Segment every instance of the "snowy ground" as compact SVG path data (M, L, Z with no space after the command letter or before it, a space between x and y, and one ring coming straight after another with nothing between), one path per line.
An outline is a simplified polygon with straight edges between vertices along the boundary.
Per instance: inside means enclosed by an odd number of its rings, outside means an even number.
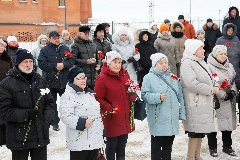
M151 148L150 136L148 128L147 120L146 119L142 121L135 120L136 129L133 133L129 134L128 142L126 148L126 160L150 160L151 158L150 152ZM51 142L48 146L48 159L51 160L69 160L69 150L66 149L66 138L65 125L60 121L60 131L57 132L50 129L50 138ZM222 147L221 134L219 131L218 135L218 152L219 156L216 158L214 158L209 155L207 141L206 136L203 140L201 151L201 157L205 160L231 160L240 159L240 129L238 126L237 130L233 131L232 138L233 136L233 143L232 147L237 153L237 157L232 157L227 155L221 151ZM186 159L188 144L188 138L186 133L185 135L182 122L180 120L180 126L179 135L176 136L174 141L172 153L172 160L182 160ZM0 148L0 160L11 160L11 151L4 146ZM59 98L58 96L58 104L60 104ZM239 127L239 122L238 125Z

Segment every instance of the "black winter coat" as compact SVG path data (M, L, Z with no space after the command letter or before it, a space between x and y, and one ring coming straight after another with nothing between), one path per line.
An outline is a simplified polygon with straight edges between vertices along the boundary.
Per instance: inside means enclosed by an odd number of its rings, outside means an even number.
M112 35L108 33L106 33L106 39L113 44L115 43L112 41Z
M151 34L147 31L142 31L139 36L140 43L136 44L135 48L138 48L138 52L140 53L140 58L138 62L142 67L142 69L143 69L141 73L138 73L139 79L140 88L143 80L143 78L144 76L149 73L149 71L152 66L152 62L150 58L151 55L157 52L154 46L151 41ZM147 34L148 36L148 41L144 41L142 37L143 37L144 34Z
M102 43L98 38L95 37L93 40L93 41L97 46L97 50L102 52L104 55L105 58L107 52L111 51L111 47L109 42L106 40L104 38Z
M87 64L87 60L91 58L94 58L94 54L95 54L95 58L98 59L97 52L98 54L97 46L96 44L88 40L89 41L83 40L79 37L81 36L78 36L74 38L74 43L71 47L71 52L75 58L75 65L82 68L84 71L85 75L87 78L87 85L95 85L95 81L96 67L97 62L92 64Z
M222 36L222 34L216 23L213 23L213 26L210 28L208 28L207 24L205 24L203 25L203 29L205 32L205 38L209 40L211 47L212 48L214 47L216 42L218 38Z
M225 24L223 31L223 36L217 39L216 45L225 45L227 48L227 54L229 62L233 65L234 68L236 73L235 82L239 91L240 87L240 42L237 36L236 37L237 30L235 25L231 23L227 23L229 24ZM234 29L234 31L232 35L231 36L227 35L227 28L228 26L232 26ZM229 46L225 43L229 42L233 46Z
M203 49L205 50L204 55L205 56L204 61L207 62L207 59L209 55L212 51L212 50L209 40L206 38L205 37L204 45ZM194 39L199 39L197 37Z
M70 58L72 59L68 59L62 64L64 64L64 68L60 71L60 73L57 80L55 77L56 73L57 75L58 70L56 69L57 65L57 63L62 63L63 60L65 56L64 52L66 51L69 52L69 48L65 45L61 44L58 46L55 45L49 42L46 46L41 49L40 52L38 59L38 63L39 67L42 71L42 76L46 79L48 83L50 88L59 88L63 89L66 88L67 80L67 75L69 71L70 68L73 67L74 63L74 57Z
M222 30L224 29L224 25L228 23L234 23L232 24L236 25L237 29L236 37L237 36L239 40L240 38L240 23L239 10L235 7L230 7L228 12L229 16L230 17L225 18L223 22L222 29ZM233 9L236 9L237 13L235 18L232 17L230 13Z
M7 51L10 56L11 56L13 63L15 63L16 53L18 49L21 49L18 47L8 46L8 47Z
M19 150L31 148L36 148L41 147L46 145L50 143L49 136L49 127L52 122L54 118L53 101L52 95L50 93L43 96L39 103L39 109L40 113L32 123L28 137L24 146L23 144L24 138L29 124L28 117L28 109L34 109L37 101L40 96L40 89L44 89L48 88L47 81L43 78L37 73L33 71L32 76L31 84L24 78L18 69L14 68L9 71L8 76L4 80L0 82L0 118L6 122L7 138L6 145L9 149L14 150Z

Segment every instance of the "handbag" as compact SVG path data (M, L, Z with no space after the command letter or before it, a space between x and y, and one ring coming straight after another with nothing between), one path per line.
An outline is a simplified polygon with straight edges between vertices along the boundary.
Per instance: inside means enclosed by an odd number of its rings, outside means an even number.
M146 105L144 101L142 101L137 95L137 98L134 104L134 119L140 120L143 121L147 116L145 108Z
M103 148L99 148L98 151L98 153L97 160L106 160L106 158L104 156L104 149Z

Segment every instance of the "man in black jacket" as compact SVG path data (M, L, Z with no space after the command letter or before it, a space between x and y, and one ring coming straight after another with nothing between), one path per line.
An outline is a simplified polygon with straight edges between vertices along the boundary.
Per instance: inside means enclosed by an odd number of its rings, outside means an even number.
M239 11L237 7L232 6L231 8L230 6L228 13L229 13L229 17L225 18L223 22L222 29L223 29L225 24L230 23L232 23L237 26L237 35L236 35L240 41L240 24Z
M105 26L106 36L106 40L110 42L111 44L115 44L114 43L112 40L112 36L109 32L110 25L108 24L110 23L103 23L101 24Z
M38 104L39 97L43 94L42 93L41 89L47 90L48 86L47 81L34 71L33 70L33 58L32 54L28 51L24 49L20 49L16 52L15 67L9 71L8 75L5 79L1 81L0 86L0 119L6 122L7 134L6 146L12 151L12 160L28 160L29 151L32 159L33 160L47 160L47 146L50 142L49 137L49 127L53 120L54 113L53 108L53 99L51 94L47 93L43 95ZM31 122L31 125L28 123Z
M51 93L54 99L54 105L55 119L53 123L52 122L53 128L53 130L58 131L59 131L59 127L58 122L59 124L60 119L58 116L57 103L56 105L57 97L57 93L61 96L64 92L66 87L67 81L67 75L69 71L70 68L74 66L74 61L73 57L71 58L67 58L64 53L69 52L69 48L66 46L62 44L60 44L60 36L58 32L56 31L51 31L49 34L50 41L46 46L41 49L38 59L39 68L42 70L42 75L47 81L49 85ZM56 75L59 74L58 76Z
M79 28L80 36L75 36L73 45L71 47L71 51L75 59L75 64L77 67L81 67L84 71L85 74L87 78L87 85L90 89L94 90L95 83L95 79L96 71L98 71L100 69L100 65L97 65L96 60L98 51L97 49L97 45L91 41L89 40L89 36L90 28L87 26L82 26Z

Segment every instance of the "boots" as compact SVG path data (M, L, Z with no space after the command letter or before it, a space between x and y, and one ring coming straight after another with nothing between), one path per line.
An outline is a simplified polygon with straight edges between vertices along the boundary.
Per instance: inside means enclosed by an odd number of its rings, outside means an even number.
M188 147L187 159L185 160L195 160L195 156L197 156L195 154L196 152L199 139L200 138L189 138Z
M197 148L195 154L195 159L198 160L203 160L200 156L200 152L201 148L202 138L197 138L198 140Z

